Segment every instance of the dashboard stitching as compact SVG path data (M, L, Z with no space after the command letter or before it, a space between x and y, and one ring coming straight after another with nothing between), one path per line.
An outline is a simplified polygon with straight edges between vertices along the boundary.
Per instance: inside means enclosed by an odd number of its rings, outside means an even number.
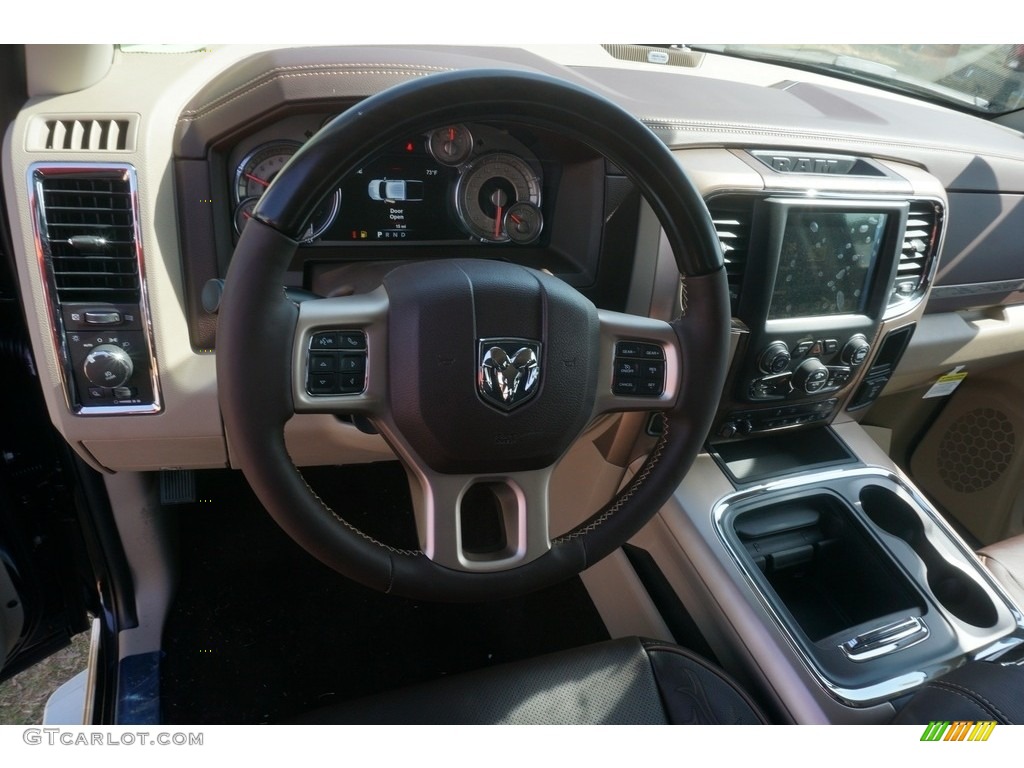
M617 513L639 490L660 460L669 435L669 424L665 419L662 437L634 479L627 491L620 495L610 507L596 519L585 526L553 540L551 544L563 544L589 534Z
M304 77L346 75L411 75L420 77L444 71L452 71L448 68L420 66L386 65L369 64L356 67L326 65L316 65L324 68L311 71L309 66L284 68L278 68L242 84L228 93L202 106L183 112L180 121L186 122L198 119L219 109L236 100L277 80ZM375 67L370 70L365 67ZM300 70L294 72L288 70Z
M893 141L862 135L817 132L794 130L767 130L761 127L722 122L706 121L695 122L673 121L662 118L641 118L643 122L653 131L665 131L674 130L695 132L704 131L714 131L719 132L726 130L739 135L780 138L834 144L856 144L907 149L920 149L924 147L937 152L974 157L978 153L968 148L956 148L933 143ZM1018 161L1020 157L1001 153L989 152L985 156ZM715 142L719 145L723 144L722 136L717 136Z
M327 505L305 479L301 472L293 464L294 469L308 490L326 512L330 513L337 521L341 523L352 532L369 542L394 554L417 557L423 554L421 551L399 549L383 543L360 530L344 519L334 511L331 507Z

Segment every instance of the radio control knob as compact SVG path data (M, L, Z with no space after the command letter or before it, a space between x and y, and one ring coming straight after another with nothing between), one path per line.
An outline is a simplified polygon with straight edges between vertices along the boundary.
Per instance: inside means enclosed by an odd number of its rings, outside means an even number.
M797 367L792 376L792 386L797 390L801 390L808 394L812 394L822 389L827 384L829 376L829 369L816 358L808 358Z
M767 374L778 374L786 370L791 360L791 356L787 345L781 341L773 341L761 354L758 359L758 364L761 371Z
M843 363L854 367L860 365L867 357L871 348L865 336L861 334L857 334L848 340L841 353L841 359Z
M83 369L85 376L89 382L97 386L111 388L122 386L130 379L134 369L130 356L121 348L112 344L103 344L97 346L90 351L84 362Z

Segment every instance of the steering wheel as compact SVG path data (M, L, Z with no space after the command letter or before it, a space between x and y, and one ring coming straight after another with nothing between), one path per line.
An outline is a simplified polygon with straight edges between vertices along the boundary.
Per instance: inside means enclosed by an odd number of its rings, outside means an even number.
M669 150L648 128L612 102L567 82L538 74L497 70L443 73L403 84L368 98L333 120L300 149L267 189L239 241L228 272L219 315L217 361L219 397L232 464L240 469L267 510L293 539L331 568L372 588L413 598L456 601L491 599L526 593L576 574L622 545L653 516L685 476L708 431L725 376L730 312L720 246L705 205ZM495 120L537 125L576 139L604 155L631 178L657 215L682 274L682 316L670 322L602 310L555 276L492 260L429 260L398 267L370 294L292 302L281 287L307 221L319 202L382 147L437 126ZM360 531L314 494L286 452L283 426L295 412L358 414L369 418L407 467L421 549L397 549ZM554 465L597 415L618 411L662 411L664 431L642 467L616 497L578 527L554 538L548 528L548 486ZM471 542L469 496L485 493L503 529L496 545ZM644 368L643 385L636 389L615 374L623 365ZM321 366L334 366L335 378L312 375Z

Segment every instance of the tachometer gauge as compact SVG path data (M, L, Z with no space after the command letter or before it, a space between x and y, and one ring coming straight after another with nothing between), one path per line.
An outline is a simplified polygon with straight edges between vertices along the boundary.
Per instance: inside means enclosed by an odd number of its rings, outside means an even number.
M452 125L440 128L431 132L428 138L428 148L430 153L437 161L447 165L458 165L468 159L473 149L474 141L472 134L464 125Z
M504 230L507 237L513 242L519 244L527 244L536 240L539 236L543 227L543 219L541 211L538 207L528 202L517 202L506 211L504 222Z
M286 141L275 141L261 146L246 155L235 172L234 194L236 203L234 216L236 229L240 234L245 222L251 215L256 203L279 172L301 146L298 142ZM340 208L340 190L330 195L315 209L301 238L301 242L308 242L320 236L333 222Z
M492 153L481 157L464 168L455 188L455 203L458 216L462 224L470 234L487 242L505 242L510 239L505 228L505 215L511 207L518 203L529 203L539 208L541 200L541 181L526 161L514 155L506 153Z
M234 216L234 225L236 232L240 235L248 220L252 217L252 213L258 200L257 196L244 199L236 206Z

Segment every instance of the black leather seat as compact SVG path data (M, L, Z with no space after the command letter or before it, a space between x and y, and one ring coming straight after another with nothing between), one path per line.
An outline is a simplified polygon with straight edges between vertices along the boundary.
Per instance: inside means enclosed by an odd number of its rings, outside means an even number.
M337 723L360 724L760 724L768 722L750 698L722 671L683 648L663 642L624 638L468 673L311 712L290 722L316 724Z

